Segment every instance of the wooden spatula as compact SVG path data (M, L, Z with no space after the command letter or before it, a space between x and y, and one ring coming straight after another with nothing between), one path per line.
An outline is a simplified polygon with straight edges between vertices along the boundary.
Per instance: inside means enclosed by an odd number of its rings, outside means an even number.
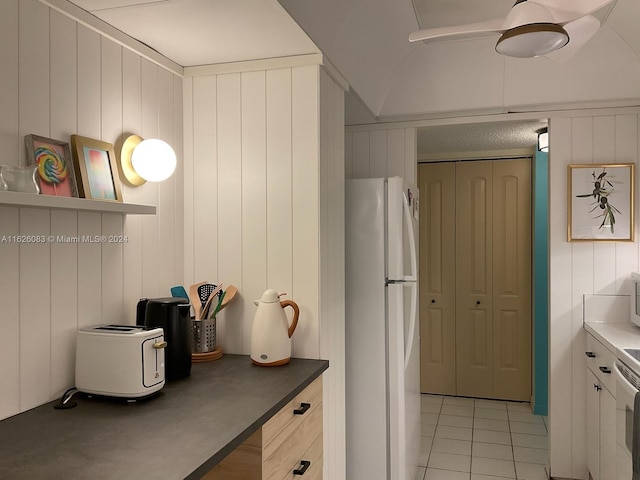
M199 282L199 283L191 285L188 293L190 301L194 310L195 318L197 319L201 319L202 309L202 304L199 297L198 288L203 285L209 282Z

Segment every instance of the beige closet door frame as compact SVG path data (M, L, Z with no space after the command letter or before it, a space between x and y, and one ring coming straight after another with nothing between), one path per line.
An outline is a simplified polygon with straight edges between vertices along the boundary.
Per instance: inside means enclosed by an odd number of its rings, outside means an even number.
M420 262L421 388L423 392L479 397L530 400L531 390L531 163L528 159L419 164L419 184L422 202L420 230L421 246Z

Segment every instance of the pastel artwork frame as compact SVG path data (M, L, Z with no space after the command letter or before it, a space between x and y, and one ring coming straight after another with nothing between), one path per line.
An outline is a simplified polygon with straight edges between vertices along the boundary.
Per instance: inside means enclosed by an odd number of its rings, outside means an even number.
M78 179L78 193L82 198L119 202L123 202L121 184L117 174L117 161L113 144L95 139L78 135L71 135L71 146L73 151L75 172Z

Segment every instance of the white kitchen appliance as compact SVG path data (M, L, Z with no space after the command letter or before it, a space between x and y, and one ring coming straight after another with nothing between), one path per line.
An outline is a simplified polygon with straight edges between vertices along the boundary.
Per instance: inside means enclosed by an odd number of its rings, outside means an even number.
M80 329L77 336L76 355L76 390L87 393L116 397L137 398L149 395L161 389L165 383L165 346L163 328L148 328L144 326L118 325L100 325Z
M628 348L618 348L618 358L615 363L614 374L616 381L615 397L616 401L616 480L634 480L640 477L640 412L638 408L640 401L640 356L640 350Z
M352 480L413 480L416 474L420 441L420 418L418 314L418 189L398 177L348 180L346 184L346 259L346 399L347 479Z
M280 300L280 296L285 294L278 294L276 290L268 289L263 294L260 300L255 300L254 304L258 307L253 322L251 338L251 359L254 364L264 366L279 366L287 364L291 357L291 338L297 326L299 315L299 309L297 304L290 300ZM284 309L288 306L294 311L290 326Z
M640 326L640 272L631 272L632 289L630 297L631 302L630 309L630 320L634 325Z

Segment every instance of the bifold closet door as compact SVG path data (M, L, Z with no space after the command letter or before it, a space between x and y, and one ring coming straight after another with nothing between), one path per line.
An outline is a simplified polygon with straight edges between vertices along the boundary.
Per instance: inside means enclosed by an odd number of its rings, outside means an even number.
M455 353L456 349L455 340L455 163L443 163L419 164L419 186L421 202L420 219L420 290L421 392L456 395Z
M531 397L531 164L528 159L493 162L493 366L493 397L514 400L530 401Z
M456 315L456 395L493 398L493 323L492 319L493 283L493 250L492 246L493 226L492 194L493 182L491 161L458 162L456 169Z

